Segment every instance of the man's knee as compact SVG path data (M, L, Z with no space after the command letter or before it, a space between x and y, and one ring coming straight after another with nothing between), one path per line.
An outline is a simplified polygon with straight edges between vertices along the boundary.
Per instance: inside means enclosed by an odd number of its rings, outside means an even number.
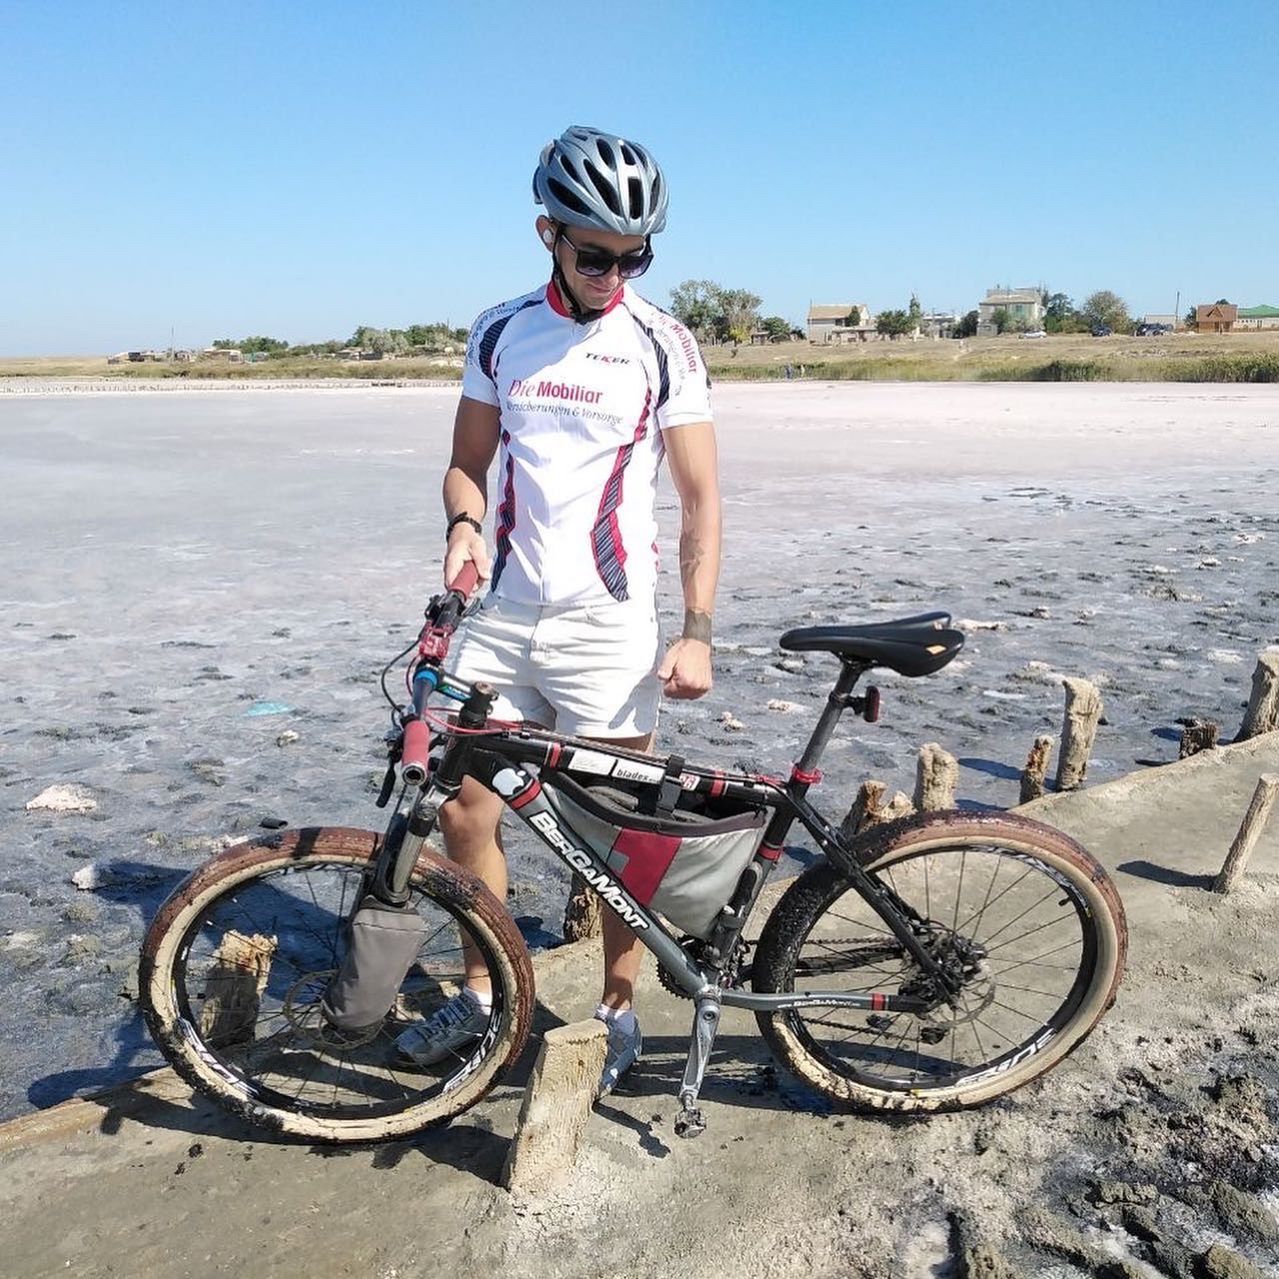
M443 805L439 812L439 824L446 843L452 848L469 848L492 841L496 836L502 809L502 800L472 778L466 778L458 795Z

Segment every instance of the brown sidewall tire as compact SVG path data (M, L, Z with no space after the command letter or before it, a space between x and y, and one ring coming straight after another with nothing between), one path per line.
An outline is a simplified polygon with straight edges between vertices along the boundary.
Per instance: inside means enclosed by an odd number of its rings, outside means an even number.
M425 846L412 874L412 886L449 905L494 957L497 968L493 978L504 987L503 1021L490 1052L471 1074L451 1090L392 1115L360 1119L329 1118L261 1104L243 1085L209 1063L197 1048L198 1034L181 1016L175 992L174 963L184 936L209 903L236 885L287 865L344 863L359 868L375 860L382 837L368 831L346 828L307 828L232 846L194 871L164 903L143 940L139 976L140 1001L148 1028L166 1058L188 1083L240 1117L275 1131L317 1142L363 1142L398 1138L446 1122L479 1101L521 1054L530 1030L535 999L533 970L526 945L509 913L480 879Z
M1126 959L1127 931L1124 909L1113 883L1092 856L1067 835L1041 823L1013 814L942 812L875 827L857 841L854 850L865 869L874 870L906 856L942 848L991 843L1035 857L1068 879L1089 905L1097 951L1088 988L1068 1022L1038 1050L996 1074L953 1086L905 1091L867 1086L832 1070L811 1053L785 1013L756 1015L760 1028L773 1053L795 1075L826 1097L857 1110L911 1112L958 1110L980 1105L1030 1082L1055 1066L1085 1039L1115 999ZM756 992L775 992L793 989L793 971L804 937L848 881L831 863L823 862L802 873L789 887L766 922L756 954L752 982Z

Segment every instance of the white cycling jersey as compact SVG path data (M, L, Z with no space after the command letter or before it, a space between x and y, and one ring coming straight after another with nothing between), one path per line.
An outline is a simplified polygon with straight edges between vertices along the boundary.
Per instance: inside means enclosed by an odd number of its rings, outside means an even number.
M497 597L530 604L555 605L652 597L656 590L657 563L655 499L658 472L664 451L661 431L711 419L708 378L695 340L684 326L625 286L600 318L584 325L574 321L553 284L483 312L471 330L463 378L462 395L500 408L500 449L496 499L492 588Z

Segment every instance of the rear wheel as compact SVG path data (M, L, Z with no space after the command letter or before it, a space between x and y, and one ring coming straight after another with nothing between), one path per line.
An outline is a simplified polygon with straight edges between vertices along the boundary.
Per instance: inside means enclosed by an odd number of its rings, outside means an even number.
M810 1087L857 1108L906 1111L950 1110L976 1105L1008 1092L1050 1069L1085 1038L1115 998L1126 952L1126 924L1118 894L1100 866L1078 845L1058 831L1017 816L943 813L874 831L861 842L862 864L895 896L921 944L940 962L963 975L963 987L952 1001L922 1015L817 1005L757 1016L763 1033L778 1058ZM790 887L765 925L752 970L755 991L929 995L932 982L882 919L833 865L825 862L807 871Z
M320 828L233 847L195 872L162 907L144 941L140 977L144 1013L151 1033L176 1070L192 1085L249 1121L311 1140L333 1142L386 1140L444 1122L478 1101L520 1053L529 1032L534 1000L532 971L526 947L509 914L480 881L433 852L424 849L412 874L410 904L423 921L422 943L388 1017L361 1032L340 1032L322 1015L319 1004L345 952L348 918L368 885L380 839L368 831ZM430 1015L462 987L461 931L468 933L487 964L494 995L488 1026L474 1042L429 1071L403 1065L394 1051L394 1038L411 1022Z

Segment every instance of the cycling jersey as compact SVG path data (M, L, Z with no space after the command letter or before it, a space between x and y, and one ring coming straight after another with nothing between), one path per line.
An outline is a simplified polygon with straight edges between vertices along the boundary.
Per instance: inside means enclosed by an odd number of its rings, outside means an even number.
M584 325L573 320L553 284L484 312L472 327L463 376L462 395L500 408L500 448L496 498L492 591L500 598L541 605L651 598L656 590L657 561L655 499L658 472L664 452L661 431L711 419L708 377L694 338L677 320L624 287L600 318Z

